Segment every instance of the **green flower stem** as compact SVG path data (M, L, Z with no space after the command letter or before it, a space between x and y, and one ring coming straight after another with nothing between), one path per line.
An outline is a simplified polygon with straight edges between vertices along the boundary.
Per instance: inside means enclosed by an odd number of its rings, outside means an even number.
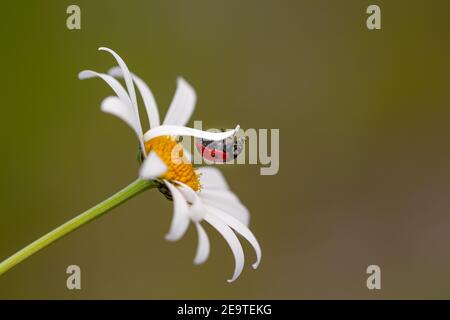
M157 185L155 181L137 179L129 185L123 189L107 199L70 220L33 242L2 262L0 264L0 275L1 275L25 259L59 239L89 222L99 217L110 210L140 193Z

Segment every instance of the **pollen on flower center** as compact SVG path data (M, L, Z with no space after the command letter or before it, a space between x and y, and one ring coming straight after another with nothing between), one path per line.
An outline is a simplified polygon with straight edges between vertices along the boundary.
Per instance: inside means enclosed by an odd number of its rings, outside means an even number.
M159 136L144 143L147 155L151 151L155 152L168 167L167 171L161 178L171 181L179 181L187 185L195 191L200 191L200 186L199 175L196 173L194 168L184 155L184 151L180 144L171 136Z

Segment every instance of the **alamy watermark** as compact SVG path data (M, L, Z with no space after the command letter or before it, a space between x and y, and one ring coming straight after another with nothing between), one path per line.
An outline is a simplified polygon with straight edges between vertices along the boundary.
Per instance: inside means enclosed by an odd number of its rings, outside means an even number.
M251 128L247 129L239 129L235 136L219 142L187 137L183 137L178 148L173 148L171 158L174 163L186 161L197 165L208 164L241 164L260 165L260 175L275 175L279 172L280 158L279 152L280 148L279 141L279 129L258 129ZM227 130L221 129L212 129L204 130L202 121L194 121L194 129L212 132L221 132ZM193 158L187 159L182 155L192 155ZM185 152L181 152L184 148Z
M381 10L379 6L377 5L371 5L367 7L366 12L366 13L371 15L366 19L366 25L369 30L380 30L381 28Z
M72 30L80 30L81 28L81 10L79 6L77 5L69 5L66 10L66 14L67 12L68 16L66 19L66 25L67 29Z
M366 285L369 290L380 290L381 288L381 268L377 265L369 265L366 270L366 272L369 276L366 281Z
M81 290L81 270L79 266L77 265L69 265L66 270L66 273L69 275L66 281L66 283L67 289L72 290Z

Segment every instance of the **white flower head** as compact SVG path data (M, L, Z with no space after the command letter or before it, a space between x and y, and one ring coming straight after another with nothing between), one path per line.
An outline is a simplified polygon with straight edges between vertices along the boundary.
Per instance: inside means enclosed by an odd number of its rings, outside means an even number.
M119 65L111 69L106 74L88 70L80 72L79 79L100 77L112 88L116 95L105 98L101 104L101 110L114 115L124 121L137 135L143 159L139 174L142 179L156 180L160 181L160 190L174 202L173 219L166 239L172 241L180 239L186 232L190 222L194 222L198 235L198 245L194 263L200 264L206 261L209 255L210 246L208 237L202 225L204 220L217 230L229 244L235 259L235 270L229 282L236 280L242 271L244 264L244 255L242 247L236 235L237 232L252 245L256 254L256 262L252 265L256 269L261 259L261 249L258 242L249 228L249 212L236 195L231 191L219 170L211 167L194 168L191 163L189 153L181 147L174 137L179 136L192 136L209 140L222 140L234 135L240 127L225 132L213 133L194 129L185 126L193 113L196 101L196 94L193 88L181 77L177 79L177 88L163 123L161 125L157 105L150 89L143 80L131 73L122 58L111 49L102 47L98 49L111 53ZM136 86L143 100L149 123L150 129L144 133L141 124L136 94L134 85ZM174 149L185 161L177 162L173 160ZM126 90L122 85L116 78L124 78Z

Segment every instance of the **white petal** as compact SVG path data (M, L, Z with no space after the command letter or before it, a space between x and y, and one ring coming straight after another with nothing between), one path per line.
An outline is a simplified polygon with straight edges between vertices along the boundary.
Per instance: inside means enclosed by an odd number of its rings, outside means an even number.
M189 214L192 220L196 222L197 222L201 221L204 217L206 213L206 210L203 205L201 200L198 196L197 193L184 183L178 181L174 181L179 185L179 189L185 198L191 205L189 210Z
M239 199L236 194L235 194L229 190L209 189L205 187L200 191L200 195L203 199L207 199L213 201L219 202L223 202L242 203Z
M166 180L164 180L165 185L166 185L171 193L173 199L174 207L173 213L173 217L169 233L165 236L166 240L173 241L179 240L185 233L189 225L189 221L188 210L189 210L188 205L185 199L182 194L178 191L176 187Z
M101 110L106 113L109 113L119 118L129 125L133 129L137 136L141 144L141 149L143 146L143 141L142 132L139 125L138 126L139 121L136 115L130 107L130 106L125 104L122 100L115 96L111 96L104 99L101 104Z
M163 124L166 125L178 125L182 126L186 125L190 118L195 108L196 98L196 94L194 90L183 78L179 77L177 80L177 88L174 96L168 111L165 117Z
M105 81L114 91L116 94L123 102L131 107L131 101L126 91L120 83L119 81L109 75L89 70L85 70L80 72L78 76L80 80L88 79L90 78L99 77Z
M203 188L208 190L213 189L217 189L228 190L229 188L227 183L222 173L217 169L213 167L203 167L196 169L199 174L200 174L200 181Z
M244 237L253 247L255 251L257 259L255 263L253 264L253 268L256 269L260 263L261 257L261 249L259 244L257 240L251 231L243 224L239 220L235 218L223 211L219 209L210 206L206 206L208 213L215 215L218 218L222 220L229 226Z
M235 269L232 278L227 282L232 282L236 280L242 272L244 264L244 255L242 247L238 239L233 231L224 222L213 215L207 214L204 219L209 223L224 237L233 253L235 260Z
M122 70L124 77L124 78L129 95L131 99L132 105L137 115L139 116L139 113L137 103L136 94L134 89L132 77L130 72L127 66L123 60L116 52L111 49L104 47L100 47L99 50L102 51L106 51L113 55Z
M160 121L159 114L156 102L152 93L150 89L142 79L135 75L136 74L131 73L132 78L138 89L141 95L146 109L147 115L149 120L150 128L153 128L160 125ZM117 67L113 67L107 72L114 77L123 77L123 73L121 68Z
M146 179L150 180L158 178L162 176L167 170L168 169L166 165L159 157L156 153L152 151L144 161L140 169L140 176L142 179Z
M230 131L215 133L217 132L209 132L181 126L171 125L163 125L158 127L151 129L145 133L144 138L145 141L148 141L156 137L161 136L167 135L172 136L192 136L208 140L212 140L216 141L219 140L223 140L235 134L239 129L239 125L233 130L228 130Z
M226 212L238 220L243 224L248 227L249 225L250 219L250 215L246 207L241 204L222 202L213 201L203 198L201 198L202 202L203 203L209 206L211 206L219 209Z
M202 202L220 209L228 213L233 216L247 226L249 225L250 215L248 210L242 203L235 194L230 191L222 190L221 191L215 190L209 190L205 188L199 192L199 196L202 200Z
M210 243L207 235L204 229L200 224L198 221L195 225L197 229L198 235L198 243L196 255L194 259L194 264L198 265L204 263L207 259L209 255L210 249Z

